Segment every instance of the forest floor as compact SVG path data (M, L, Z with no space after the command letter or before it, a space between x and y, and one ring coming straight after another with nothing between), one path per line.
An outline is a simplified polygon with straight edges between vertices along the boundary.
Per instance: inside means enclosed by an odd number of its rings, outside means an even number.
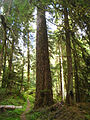
M26 93L19 95L21 94L11 93L13 94L8 93L6 94L5 90L0 89L0 105L10 105L23 106L23 108L21 109L16 109L12 110L8 109L4 110L5 111L0 110L0 120L90 120L90 102L88 103L79 103L72 106L71 106L58 102L55 104L49 107L41 108L37 110L33 110L34 103L35 99L34 100L35 96L36 95L29 95L30 92Z
M59 103L56 104L48 108L43 108L36 111L31 111L31 112L27 114L27 120L90 120L90 103L82 103L76 104L72 106L62 105Z
M26 110L22 113L20 117L21 119L22 120L27 120L25 115L30 109L30 102L28 98L27 100L27 105Z

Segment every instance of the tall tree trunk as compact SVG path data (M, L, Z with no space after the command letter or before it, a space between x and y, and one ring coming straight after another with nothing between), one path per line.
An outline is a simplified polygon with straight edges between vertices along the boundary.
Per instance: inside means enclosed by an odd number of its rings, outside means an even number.
M58 45L59 49L59 65L60 73L59 71L60 75L60 91L61 101L62 99L62 77L61 68L61 64L60 51L60 46L58 42L59 47Z
M12 62L13 58L14 46L14 40L13 38L12 43L11 50L9 63L9 69L11 72L12 68Z
M23 83L24 73L24 56L22 59L22 69L21 82L20 91L21 91L23 87Z
M56 95L58 96L60 90L58 89L59 87L58 88L59 76L59 72L58 75L58 80L56 80Z
M6 55L7 51L6 40L6 26L3 25L3 29L4 41L4 59L3 68L3 72L2 85L3 88L6 87L6 80L5 76L6 68Z
M63 63L62 52L61 43L59 46L59 58L60 70L60 75L61 87L61 97L63 101L64 99L64 82L63 69Z
M11 50L9 63L9 69L8 80L12 79L11 78L12 73L13 69L12 64L13 57L14 45L14 40L13 38L12 43ZM10 81L7 81L7 87L10 87Z
M57 77L56 80L57 78L56 83L56 93L57 97L60 97L61 89L60 90L61 86L60 77L60 72L59 71L55 72L57 73ZM56 61L57 64L59 61L57 56Z
M29 50L30 46L30 42L29 39L30 41L29 36L29 31L28 33L28 37L27 50L27 57L28 61L27 72L27 82L30 83L30 48Z
M70 34L69 22L68 17L68 11L66 7L64 7L64 19L65 29L66 43L66 47L67 61L67 73L68 71L67 80L67 84L68 82L67 87L67 92L66 101L69 105L72 101L73 103L73 76L72 63L71 50Z
M37 8L37 32L36 47L36 91L35 104L35 108L43 107L44 105L47 106L52 104L53 102L52 84L51 74L50 70L49 55L48 48L48 44L47 29L46 24L45 13L44 8L41 4L41 8L42 8L44 9Z
M79 83L78 71L78 67L77 62L78 64L77 57L78 56L77 53L75 45L74 39L75 40L73 37L74 41L73 39L72 42L74 50L73 53L74 62L74 66L75 72L74 71L75 79L75 90L76 98L76 102L80 102L80 96Z

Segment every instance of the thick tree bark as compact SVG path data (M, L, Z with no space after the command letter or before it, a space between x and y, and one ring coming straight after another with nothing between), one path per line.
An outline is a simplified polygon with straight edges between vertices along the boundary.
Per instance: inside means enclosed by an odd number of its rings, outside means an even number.
M67 80L67 84L68 82L67 87L67 92L66 101L69 105L72 100L73 103L73 76L72 63L71 50L70 34L69 22L68 17L68 12L66 7L64 7L64 17L65 29L66 43L66 47L67 61L67 73L68 71Z
M46 25L45 12L45 11L39 8L37 8L37 31L36 46L36 97L35 108L37 108L50 105L53 103L53 99L52 86L52 82L50 68L49 58L48 45L47 29Z

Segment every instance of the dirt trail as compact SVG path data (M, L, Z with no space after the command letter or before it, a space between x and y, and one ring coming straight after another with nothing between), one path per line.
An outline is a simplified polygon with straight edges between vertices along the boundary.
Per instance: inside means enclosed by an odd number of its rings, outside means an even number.
M28 98L27 101L27 105L26 110L22 113L20 117L21 119L22 120L26 120L26 116L25 115L30 109L30 102Z

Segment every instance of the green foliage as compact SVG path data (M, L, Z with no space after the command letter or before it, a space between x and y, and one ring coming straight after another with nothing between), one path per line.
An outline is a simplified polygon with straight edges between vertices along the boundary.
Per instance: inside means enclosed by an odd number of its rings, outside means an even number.
M27 120L37 120L37 117L38 119L41 115L41 112L35 112L29 116L28 114L27 116Z
M0 105L10 105L23 106L23 108L21 109L10 110L6 110L3 112L0 111L0 119L3 120L20 120L20 116L23 111L25 111L26 107L27 104L23 95L21 94L18 95L16 92L12 94L8 91L6 90L8 89L4 89L0 88L0 97L1 95L0 100Z
M90 114L86 115L86 119L89 120L90 119L90 115L88 115Z
M23 105L24 103L23 97L21 100L19 96L15 97L17 96L11 96L5 99L5 100L0 103L0 104L5 105L14 105L18 106L19 105ZM17 101L18 101L18 102L17 103Z
M11 111L10 113L10 111L8 112L7 110L7 112L0 115L0 119L3 120L20 120L20 116L18 114L14 114L16 113Z

